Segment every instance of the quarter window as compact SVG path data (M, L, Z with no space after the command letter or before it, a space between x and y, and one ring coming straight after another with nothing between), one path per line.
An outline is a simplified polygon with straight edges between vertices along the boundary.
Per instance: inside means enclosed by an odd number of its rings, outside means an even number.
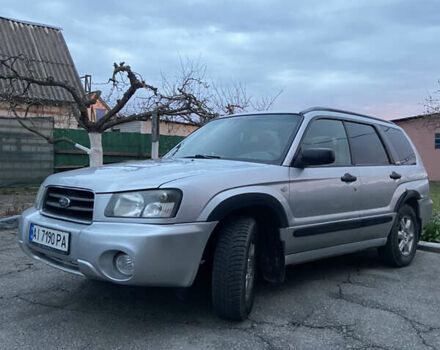
M354 164L359 165L384 165L389 164L388 156L380 139L374 128L370 125L349 122L345 122L351 148Z
M313 121L307 131L305 138L304 138L301 146L303 150L313 148L329 148L335 152L335 161L330 165L335 166L351 165L350 151L347 138L343 124L341 121L326 119L318 119L320 120Z
M398 129L386 126L380 126L381 129L386 138L389 142L394 150L394 155L396 163L402 165L412 165L416 164L416 157L412 147L408 140L402 131ZM439 138L439 146L440 144L440 136Z
M435 149L440 149L440 133L435 133Z

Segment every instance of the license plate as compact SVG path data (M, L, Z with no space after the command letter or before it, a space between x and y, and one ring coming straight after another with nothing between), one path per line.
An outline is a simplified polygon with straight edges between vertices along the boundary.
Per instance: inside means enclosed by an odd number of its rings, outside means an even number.
M47 249L56 251L64 254L68 254L69 250L69 243L70 233L52 229L33 224L31 223L29 233L29 242L31 243Z

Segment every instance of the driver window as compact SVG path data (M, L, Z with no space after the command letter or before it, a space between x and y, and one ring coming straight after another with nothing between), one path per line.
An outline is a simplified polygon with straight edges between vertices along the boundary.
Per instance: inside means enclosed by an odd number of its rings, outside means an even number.
M335 154L335 161L329 166L338 166L351 165L350 151L345 129L342 122L337 120L323 119L317 119L319 120L312 121L306 133L301 146L302 150L313 148L325 148L332 149Z

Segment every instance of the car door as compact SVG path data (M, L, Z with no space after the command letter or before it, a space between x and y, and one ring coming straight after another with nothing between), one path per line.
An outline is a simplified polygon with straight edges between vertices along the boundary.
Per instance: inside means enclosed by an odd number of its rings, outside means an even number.
M390 157L375 127L368 124L346 121L345 125L349 139L352 155L352 160L358 169L361 179L359 208L362 221L363 231L365 239L371 239L383 237L387 235L392 224L393 216L393 211L390 205L393 197L393 195L401 181L399 174L393 174L393 167L390 163Z
M320 118L311 120L306 130L299 147L299 151L310 148L331 148L335 154L335 160L333 164L300 168L290 167L290 204L294 219L293 238L286 243L286 253L289 254L354 242L358 239L356 225L359 218L358 207L358 188L360 183L358 169L351 164L351 157L349 145L343 122L336 119Z

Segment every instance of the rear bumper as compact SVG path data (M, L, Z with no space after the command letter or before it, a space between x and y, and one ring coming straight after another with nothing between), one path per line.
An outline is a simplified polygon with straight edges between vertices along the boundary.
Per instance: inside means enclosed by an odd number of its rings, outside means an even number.
M418 200L419 212L419 216L421 220L421 223L423 229L429 222L431 220L433 207L433 201L429 198L426 197Z
M43 216L35 208L30 208L21 215L19 223L19 243L24 252L33 258L44 262L61 270L84 276L123 284L159 286L176 286L183 287L191 285L197 273L205 246L217 222L204 222L164 225L156 225L148 224L95 222L90 225L85 225L63 221ZM71 237L69 255L64 255L34 246L29 243L29 228L31 223L70 233ZM119 274L114 265L114 256L119 252L124 252L132 257L134 264L134 274L129 277Z

